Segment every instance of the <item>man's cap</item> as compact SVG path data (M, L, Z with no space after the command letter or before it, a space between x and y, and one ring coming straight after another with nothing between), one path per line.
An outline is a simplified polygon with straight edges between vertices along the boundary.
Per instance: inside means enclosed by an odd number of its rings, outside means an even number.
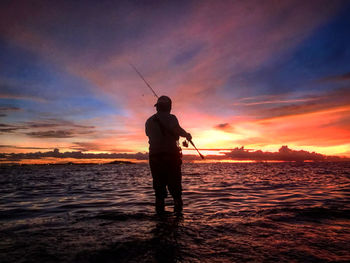
M157 101L157 103L153 106L161 105L165 105L163 106L170 105L171 107L172 102L170 98L167 96L160 96Z

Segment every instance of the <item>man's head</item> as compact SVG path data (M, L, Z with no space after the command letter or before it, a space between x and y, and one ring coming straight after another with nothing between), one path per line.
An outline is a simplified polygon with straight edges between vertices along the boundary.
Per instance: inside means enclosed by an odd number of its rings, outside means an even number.
M170 98L166 96L162 96L158 98L157 102L154 106L156 107L157 112L169 112L170 114L172 103L172 102Z

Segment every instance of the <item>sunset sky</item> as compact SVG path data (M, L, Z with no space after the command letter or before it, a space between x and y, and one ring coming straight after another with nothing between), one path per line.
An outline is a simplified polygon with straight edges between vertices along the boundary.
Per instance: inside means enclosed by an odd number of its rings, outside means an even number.
M169 95L173 101L173 112L178 118L183 128L191 133L198 148L228 149L243 146L248 149L261 149L265 151L276 151L283 145L296 150L302 149L329 155L350 156L350 1L344 1L159 1L16 1L6 0L0 2L0 152L22 152L45 151L57 148L61 151L108 152L117 153L147 151L148 143L144 130L145 120L155 112L154 105L156 99L128 63L137 67L159 95Z

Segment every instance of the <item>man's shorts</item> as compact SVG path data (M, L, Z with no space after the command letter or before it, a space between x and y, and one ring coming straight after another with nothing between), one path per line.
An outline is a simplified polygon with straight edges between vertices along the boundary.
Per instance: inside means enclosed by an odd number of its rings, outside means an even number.
M150 167L153 179L153 189L154 187L156 197L161 198L166 198L167 194L166 186L173 198L177 198L181 197L182 192L181 179L182 181L181 168L181 164L182 162L180 156L175 154L161 153L163 154L154 154L150 155L149 159Z

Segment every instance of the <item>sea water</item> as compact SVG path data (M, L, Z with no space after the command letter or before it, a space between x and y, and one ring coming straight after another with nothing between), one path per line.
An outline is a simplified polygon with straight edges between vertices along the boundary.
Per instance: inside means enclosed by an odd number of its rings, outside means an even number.
M148 164L114 165L48 165L0 166L0 262L335 262L350 262L350 163L214 163L210 164L183 164L183 189L184 211L179 215L172 213L172 201L169 196L166 201L166 213L162 216L157 216L154 211L154 196Z

